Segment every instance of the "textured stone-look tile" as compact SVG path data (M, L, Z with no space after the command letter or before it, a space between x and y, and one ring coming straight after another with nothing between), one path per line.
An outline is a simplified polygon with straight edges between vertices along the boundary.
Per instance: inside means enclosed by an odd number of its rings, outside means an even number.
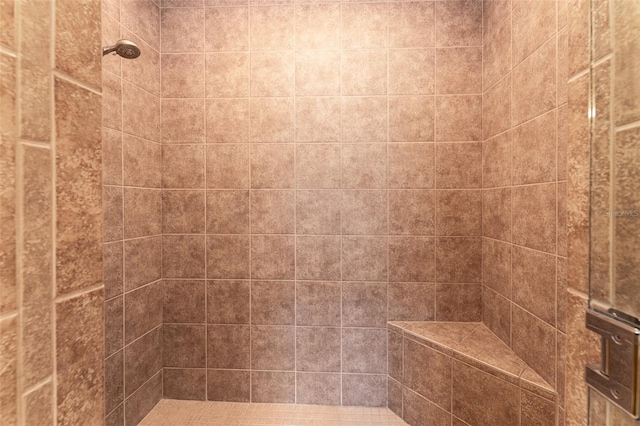
M296 193L296 232L299 234L314 234L319 235L340 234L341 207L341 191L311 190L298 190Z
M310 327L298 327L296 330L296 370L300 371L315 372L339 372L341 368L341 333L340 328Z
M513 8L513 63L518 64L524 59L532 53L553 35L557 32L554 23L556 19L556 0L546 0L538 1L528 0L517 4Z
M514 246L512 251L513 291L513 301L535 315L553 326L556 326L556 260L554 256L548 255Z
M56 280L57 294L94 285L102 281L102 224L101 199L102 195L101 180L101 112L100 97L78 86L57 79L55 83L56 139L56 209L57 217L56 230ZM83 176L83 180L78 180L78 176Z
M294 92L294 81L295 65L293 52L252 52L250 64L250 74L251 88L250 93L252 97L292 96Z
M482 187L482 143L456 143L442 144L436 144L436 168L435 172L436 188L440 189L451 188L459 189L466 188L478 188Z
M197 8L163 8L161 11L161 42L163 52L201 52L204 47L205 13L203 9Z
M388 375L393 378L401 381L403 380L404 356L403 348L404 342L403 334L395 332L390 329L389 328L387 336L388 356Z
M62 71L83 82L99 87L101 83L101 56L100 52L101 38L101 26L94 24L101 21L101 6L99 2L87 2L79 9L76 2L72 0L64 0L56 4L55 13L55 66ZM68 49L69 45L77 46L72 49ZM25 28L20 28L23 33Z
M52 404L53 396L53 383L47 383L23 397L23 401L25 412L25 422L28 424L48 424L53 422L53 408Z
M389 280L400 282L404 281L411 282L431 282L435 280L435 242L433 238L425 237L391 237L389 240Z
M163 53L161 59L161 89L163 97L180 98L192 98L201 97L205 89L205 54L185 53L175 54ZM207 91L209 91L209 80L207 77ZM207 66L207 75L209 70Z
M482 274L482 239L479 237L440 237L436 239L436 282L463 283L480 282Z
M482 319L487 328L506 344L510 346L511 342L511 304L510 300L494 292L487 287L483 286L482 305Z
M293 370L295 366L295 328L288 326L252 326L251 331L251 368L254 370Z
M339 236L298 236L296 239L296 279L309 280L336 280L340 278L340 263L341 257Z
M250 124L251 142L293 142L294 136L294 131L295 115L293 98L253 98L251 101L251 115Z
M174 191L166 190L162 192L162 233L202 233L205 229L205 219L204 215L205 209L205 191Z
M477 0L465 0L442 3L436 3L436 28L435 32L436 42L436 46L440 47L447 46L480 46L482 43L482 2Z
M556 380L555 374L556 367L556 359L555 355L556 347L556 329L515 305L512 312L512 350L549 384L554 387Z
M346 144L342 146L342 159L341 163L342 171L342 188L364 189L365 188L385 188L387 180L386 170L387 158L387 146L384 144Z
M482 192L475 190L444 190L440 191L436 191L436 235L461 236L466 236L481 235L482 227Z
M162 380L162 375L160 371L153 376L129 397L125 402L124 424L138 424L153 408L163 397Z
M389 233L399 235L433 235L435 226L435 195L434 191L424 190L395 190L389 192Z
M402 388L403 418L408 424L419 424L441 426L448 426L451 422L452 415L407 388Z
M234 280L216 280L207 282L207 322L217 324L248 324L250 316L250 286L248 281Z
M483 130L483 137L486 139L508 130L511 126L511 75L508 75L501 80L486 91L483 96L482 126Z
M341 8L339 4L302 4L296 6L295 14L296 26L295 44L297 49L303 50L310 49L336 49L340 48L340 26L334 24L340 20Z
M383 282L344 282L342 289L342 325L346 327L384 327L387 321L387 285Z
M295 400L295 373L291 372L269 372L251 371L251 398L252 402L263 403L293 403Z
M554 253L556 249L556 184L551 184L517 187L513 188L512 209L513 239L514 243L550 253Z
M361 49L384 48L387 46L387 4L347 4L342 7L342 24L341 28L343 49Z
M135 86L145 90L156 96L160 96L161 84L161 67L160 54L144 41L128 30L122 29L122 37L132 41L137 44L143 54L134 60L129 60L122 62L122 78ZM107 42L112 43L121 37L117 36Z
M226 279L249 278L250 270L249 258L250 252L250 241L248 235L207 235L206 246L207 278Z
M251 284L251 323L261 325L294 325L295 321L295 283L292 281L253 281Z
M346 373L386 373L387 333L386 329L361 328L342 328L342 371ZM343 386L344 381L347 376L343 376Z
M223 53L207 54L205 70L206 87L205 92L207 97L217 97L221 98L249 96L249 81L250 77L249 60L249 54L241 52L235 52L233 53Z
M203 368L206 366L206 325L163 324L163 339L162 354L164 367Z
M389 98L389 141L434 141L435 103L433 96L395 96Z
M207 146L206 171L206 187L212 189L241 188L248 188L250 179L250 149L248 145L244 144L225 144L219 145Z
M436 132L435 139L438 141L476 141L482 139L482 124L481 120L482 112L482 96L478 95L465 95L463 96L437 96L435 110Z
M122 183L123 168L122 161L122 133L105 127L102 128L102 143L103 171L102 175L103 185L121 185ZM103 93L103 106L104 104L104 91Z
M204 162L204 146L200 145L164 145L162 148L162 184L163 188L205 188L204 175L205 169Z
M162 230L162 217L163 209L162 191L158 190L154 190L133 188L124 188L124 238L132 238L161 234Z
M540 397L524 390L520 390L521 408L521 424L525 425L544 424L554 424L556 420L556 412L554 402Z
M293 233L295 228L295 191L289 190L255 190L251 192L251 232L258 234L278 234Z
M483 185L485 188L503 186L509 186L512 181L511 159L513 146L512 143L512 132L506 132L483 142Z
M389 85L388 90L390 94L409 95L413 94L422 95L433 94L435 90L435 60L434 49L395 49L389 51L389 68L388 73Z
M513 91L512 120L514 124L523 122L555 107L557 86L556 77L556 46L555 37L513 69Z
M434 188L435 165L434 144L422 143L396 143L388 145L388 188Z
M509 244L491 239L485 238L483 241L483 284L506 297L510 297L511 293L511 256L512 248Z
M249 190L217 190L215 191L207 191L206 210L206 214L207 218L206 225L207 232L221 234L240 234L249 232Z
M498 24L504 20L508 16L511 9L511 0L489 0L483 3L483 28L484 32L483 36L486 38L491 34L496 31Z
M13 0L2 3L2 12L0 15L2 18L0 28L3 28L0 32L0 43L10 48L15 49L16 28L15 21L15 3Z
M205 127L205 103L200 99L161 99L162 114L161 118L162 130L162 142L175 143L198 143L204 141Z
M114 243L104 244L103 249L104 287L105 285L105 299L109 299L122 293L123 292L124 278L124 248L122 242L116 242Z
M342 230L344 234L382 234L386 233L387 227L387 191L383 190L349 190L343 191L342 210Z
M1 412L3 419L16 425L18 420L17 414L18 393L17 384L18 386L17 366L18 358L17 347L18 343L17 332L17 316L5 319L0 322L0 358L4 367L0 373L3 383L2 391L0 393L3 402Z
M108 356L112 355L123 347L124 335L124 298L121 296L106 301L104 307L105 311L104 326L105 334L104 338L105 348L105 355Z
M206 99L206 138L208 143L221 142L227 142L240 143L249 141L249 101L246 99Z
M435 289L434 285L426 283L388 283L388 321L432 321L435 317Z
M163 323L163 302L162 285L159 281L125 294L124 299L124 316L125 328L124 339L126 345Z
M163 368L163 397L170 399L193 400L200 400L202 401L206 399L206 384L207 378L205 369L191 369Z
M298 96L340 95L340 50L332 50L324 51L310 50L296 52L295 65L295 89L297 97ZM299 8L312 7L330 7L338 5L300 5ZM296 33L298 34L305 29L301 29Z
M160 9L158 5L151 0L121 0L120 5L120 16L121 24L127 28L134 28L143 40L150 44L158 51L160 44Z
M250 45L251 50L280 50L278 51L294 49L294 28L295 22L294 7L290 5L273 5L271 6L252 6L250 12L250 32L251 36Z
M207 394L208 400L213 401L249 402L250 398L250 372L238 370L213 370L209 369L207 372Z
M164 277L171 278L205 278L205 235L164 235L162 255ZM211 260L209 255L206 260ZM209 251L209 246L206 250Z
M483 191L483 234L488 237L504 241L511 241L511 213L512 209L511 204L512 192L511 188L502 188Z
M295 279L295 237L291 236L262 236L256 235L251 237L251 277L261 279Z
M161 176L162 172L162 148L160 144L130 135L124 134L122 138L122 157L118 159L123 169L123 182L125 186L134 186L152 188L160 188L162 184Z
M58 303L55 307L56 325L56 360L57 382L57 421L61 424L102 424L104 417L104 392L103 343L103 306L104 296L102 288ZM82 386L78 386L78 377L82 377Z
M387 99L384 97L342 97L341 121L342 135L342 141L361 142L383 142L387 141Z
M336 97L319 97L301 98L296 98L296 108L295 123L296 131L295 138L297 142L335 142L340 140L340 112L340 99Z
M387 238L383 236L378 237L374 236L342 236L342 279L347 280L364 281L368 280L375 281L382 281L386 280L387 274Z
M479 284L436 284L436 320L448 322L470 322L482 320L482 286Z
M110 187L103 187L103 237L106 242L121 240L123 237L123 191L121 187Z
M485 88L491 87L511 70L512 46L512 34L511 19L505 19L501 22L496 24L492 29L492 34L485 38L482 52L484 64L483 73L483 84ZM497 6L499 1L492 1L488 2L484 2L485 5L489 4L496 5L495 9L501 8L506 9L510 8L504 4Z
M343 50L341 57L341 91L343 95L349 95L353 96L362 95L381 95L387 93L387 54L386 50Z
M519 393L517 387L498 378L454 360L452 377L453 387L452 414L468 422L479 425L509 424L518 423ZM486 395L494 395L491 399L487 400Z
M162 236L153 236L155 237L144 238L127 241L124 244L124 268L125 272L124 276L125 286L125 290L128 291L161 278L162 276Z
M394 3L389 5L389 47L403 48L412 47L433 47L435 44L435 9L433 4L429 2L403 2L401 3Z
M205 303L205 281L197 281L179 280L175 281L169 280L164 280L162 284L164 296L163 309L163 323L204 323L206 320Z
M248 325L207 325L207 368L248 369L250 364L250 330Z
M339 326L341 323L341 284L338 282L312 282L298 281L296 284L296 324L299 326Z
M454 48L444 48L436 49L436 59L437 67L435 76L436 80L437 94L472 94L481 93L482 89L482 49L478 47L456 47Z
M300 404L329 405L340 405L341 389L341 379L339 374L311 373L296 373L296 402Z
M614 4L614 19L618 28L625 28L616 32L620 34L615 41L617 45L616 57L620 56L620 61L616 62L615 73L615 121L616 125L621 125L635 121L640 120L640 104L637 98L639 94L637 87L631 84L636 78L634 63L630 58L635 57L639 49L635 35L638 33L638 18L640 14L635 5L627 4ZM622 90L626 86L628 90Z
M126 82L123 83L122 102L122 117L121 119L123 132L142 138L153 141L160 141L160 100L155 96Z
M451 358L439 352L408 339L404 339L404 376L403 380L404 385L436 404L447 411L451 411L451 394L452 378Z
M249 22L248 18L249 12L248 7L225 7L205 8L205 51L239 51L248 50L249 33L248 28Z
M339 188L341 180L340 174L341 160L341 147L337 144L298 144L296 147L296 187L308 189L317 188Z
M344 374L342 381L342 405L349 406L364 406L381 407L386 405L387 383L387 376L383 375L374 375L368 374L364 375L358 374Z

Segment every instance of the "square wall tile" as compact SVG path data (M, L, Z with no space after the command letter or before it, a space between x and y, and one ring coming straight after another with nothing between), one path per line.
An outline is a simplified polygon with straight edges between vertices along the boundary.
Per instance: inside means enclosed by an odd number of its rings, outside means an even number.
M449 96L436 96L436 135L435 137L437 141L480 141L482 138L482 95L467 95L461 96L449 95Z
M483 184L485 188L501 186L507 186L511 185L512 180L511 159L513 146L511 132L506 132L483 142Z
M340 328L317 327L296 327L296 370L308 372L340 372L341 368L341 332Z
M393 3L389 4L389 47L401 48L418 47L434 47L435 43L435 13L434 4L430 2L404 2L402 3Z
M240 143L249 142L250 119L248 99L206 99L206 139L207 143Z
M512 246L508 243L498 241L488 238L483 238L483 285L497 292L506 297L510 298L512 293L511 284L511 264Z
M162 285L160 281L140 288L128 293L124 297L124 343L127 345L162 324L162 308L163 302Z
M436 231L437 235L462 236L478 236L482 235L482 190L440 190L436 191L437 199L437 203Z
M250 274L250 266L249 262L250 248L250 240L248 235L208 235L206 244L207 246L207 278L222 279L236 279L249 278Z
M340 326L341 322L341 282L296 281L296 326Z
M341 191L337 190L298 190L296 193L296 210L295 214L296 224L296 233L301 234L317 234L327 235L340 233L341 209Z
M555 111L551 111L517 127L512 131L513 145L512 153L513 175L513 185L547 182L556 180L556 169L557 145L556 132L557 128Z
M163 52L201 52L204 47L204 31L205 27L204 10L200 8L161 8L161 43Z
M435 243L434 238L424 237L389 237L389 280L400 282L404 281L411 282L431 282L435 281Z
M251 326L251 368L254 370L283 370L292 371L295 367L295 327L289 326Z
M342 131L342 140L346 142L387 142L387 101L386 97L342 97L341 123Z
M250 316L250 285L249 281L241 280L212 280L207 282L207 322L215 324L248 324Z
M249 190L207 190L206 209L206 228L208 233L223 234L239 234L248 233L250 228L249 210L250 198Z
M497 188L483 191L483 233L485 237L493 238L499 240L511 242L512 237L512 225L511 221L512 203L512 188Z
M170 368L164 368L162 377L163 397L170 399L195 400L204 401L206 398L206 369L192 369Z
M293 52L252 52L251 57L250 73L251 89L251 96L257 97L292 96L294 93L294 83L295 65Z
M305 280L336 280L340 279L341 271L341 252L340 254L341 241L340 236L297 236L296 241L296 279Z
M207 372L207 394L208 400L213 401L246 402L250 401L251 383L249 371L235 370L215 370L209 369Z
M248 53L240 52L229 52L225 53L210 53L206 55L206 97L226 98L237 97L249 96L249 85L250 73L249 66L250 62ZM203 96L201 92L198 96Z
M436 144L436 188L441 189L453 188L457 189L470 188L482 188L482 143L448 143L448 144Z
M169 143L199 143L204 142L205 126L205 102L201 99L161 99L161 106L162 142Z
M343 50L341 61L341 90L343 95L382 95L387 93L387 50ZM376 4L372 6L380 6Z
M436 282L459 283L477 283L481 282L482 274L482 237L440 237L436 239Z
M400 189L405 188L434 188L435 166L435 145L430 143L396 143L388 145L388 187Z
M389 233L396 235L434 235L435 227L435 213L436 209L435 191L431 190L390 190L389 195Z
M165 278L205 278L205 235L164 235L162 239L163 243L162 257L163 263L163 273Z
M336 142L340 141L341 126L340 117L340 98L336 97L300 97L296 99L296 108L295 123L296 129L295 138L296 142Z
M294 7L291 5L272 5L270 6L252 6L250 9L250 32L251 36L250 47L252 51L261 50L261 51L274 50L280 51L293 49L294 45L294 34L295 22Z
M162 236L154 236L124 242L124 270L125 290L128 291L161 278L162 276Z
M434 135L435 109L433 96L394 96L389 98L389 140L397 142L410 141L434 141Z
M517 304L551 325L556 327L556 308L557 304L556 295L556 256L546 254L516 246L512 250L512 262L513 302Z
M388 72L389 86L388 90L390 94L406 95L426 95L435 93L435 53L434 49L393 49L389 51L389 68Z
M342 43L342 49L362 49L383 48L387 47L387 23L388 19L387 4L383 3L373 4L353 4L348 4L342 5L341 25Z
M251 323L259 325L295 325L295 281L252 281L251 286Z
M124 238L132 238L160 234L162 227L162 191L153 189L124 188Z
M437 68L435 72L435 77L438 94L480 94L482 91L482 77L483 55L482 47L453 47L451 48L442 48L436 49L436 58Z
M338 4L301 4L296 6L295 15L296 32L295 39L296 48L301 50L312 49L340 49L340 26L334 24L340 20L341 12L341 6Z
M435 319L435 285L428 283L388 283L388 321L431 321Z
M248 50L249 36L248 28L249 26L249 8L245 6L243 7L219 7L205 8L205 42L204 47L206 51L243 51Z
M341 387L341 378L340 374L317 373L296 373L296 402L300 404L329 405L340 405Z
M367 188L385 188L387 183L387 144L344 144L342 147L342 188L364 189Z
M388 196L386 190L343 190L342 211L342 230L343 234L385 234L387 231L387 200Z
M186 54L173 54L163 53L161 59L161 87L162 97L169 98L199 98L203 96L205 85L205 55L192 53Z
M296 144L296 184L297 188L307 189L322 188L340 188L341 178L340 179L341 161L341 146L338 144Z
M454 46L482 46L482 1L478 0L462 0L435 4L436 22L436 44L439 47Z
M205 281L174 280L163 280L164 303L163 306L163 323L202 323L206 322L205 302Z
M205 167L204 146L200 145L164 145L162 148L162 178L163 188L204 188L204 175Z
M450 357L428 347L420 344L410 339L404 338L404 373L403 382L406 387L444 408L450 411L451 407L451 357ZM429 366L428 370L425 366Z
M256 144L251 146L251 187L256 189L261 188L295 188L294 171L295 148L293 144Z
M483 320L482 301L482 284L436 284L436 321L457 322L479 322Z
M223 145L214 145L206 147L206 186L210 189L249 188L250 176L250 147L246 144L225 144Z
M388 244L386 236L342 236L342 279L352 281L385 281L387 278L387 256Z
M247 325L207 325L207 368L248 369L250 365L250 327Z
M122 163L122 152L123 148L122 139L122 133L118 131L103 127L102 132L102 150L103 172L102 178L103 185L121 185L122 183L123 168Z
M513 188L512 209L513 243L550 253L555 253L556 249L556 183L517 187Z
M162 193L162 233L204 233L205 229L205 191L196 191L188 190L176 191L164 190Z
M251 371L251 401L257 403L287 403L291 404L295 402L295 378L296 374L292 372Z
M311 96L340 95L340 70L341 52L338 50L306 50L301 51L297 51L295 57L296 64L295 75L295 90L297 96ZM311 7L338 6L340 5L323 4L318 5L301 5L297 7Z
M123 184L126 186L135 186L153 188L160 188L162 183L161 179L162 155L162 147L159 143L150 141L126 134L122 136L122 157L117 160L121 162L123 170Z
M344 373L386 373L387 365L386 361L387 355L387 329L363 328L342 328L342 359L343 365L342 369ZM343 386L344 384L344 379L348 376L343 376Z
M295 205L296 193L292 190L251 190L251 232L257 234L292 234L295 230Z
M206 364L206 325L163 324L163 347L162 351L163 363L164 367L199 368L204 368Z
M103 204L104 208L103 215L103 238L106 242L119 240L123 239L123 223L124 219L123 214L124 207L123 196L123 188L117 187L105 186L102 192Z
M342 304L343 316L342 323L344 327L384 327L387 322L387 284L384 282L343 282L342 289Z
M295 236L268 235L266 236L253 235L251 242L251 277L259 279L295 279Z
M344 374L342 384L342 404L348 406L359 406L382 407L386 406L387 402L387 375L355 374Z
M251 106L250 133L252 142L294 142L294 127L295 111L293 98L253 98L251 101Z

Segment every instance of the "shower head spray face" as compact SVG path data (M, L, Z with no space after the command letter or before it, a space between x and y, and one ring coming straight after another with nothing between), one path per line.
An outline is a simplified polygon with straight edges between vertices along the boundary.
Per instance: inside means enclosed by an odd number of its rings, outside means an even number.
M114 45L103 49L103 56L110 53L114 52L118 55L126 59L134 59L140 56L141 52L137 45L129 40L123 39L120 40Z

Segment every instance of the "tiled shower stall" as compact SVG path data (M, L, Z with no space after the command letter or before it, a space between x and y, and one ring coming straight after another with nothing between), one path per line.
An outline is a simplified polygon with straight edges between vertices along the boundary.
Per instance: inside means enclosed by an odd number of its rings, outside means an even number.
M409 424L420 424L422 407L439 405L411 383L423 369L403 363L403 381L393 381L388 322L402 333L408 322L467 323L490 334L489 342L512 355L546 383L545 402L560 424L572 425L587 425L581 362L588 354L580 323L583 300L575 297L566 309L567 271L580 278L585 240L566 238L584 230L582 222L567 220L582 213L586 206L575 200L567 215L567 194L578 193L579 164L567 168L567 144L587 145L578 135L588 96L574 83L572 105L566 81L588 65L588 0L448 0L358 2L277 0L3 0L0 24L2 175L0 182L2 236L16 234L12 245L2 245L0 255L2 280L0 314L1 379L18 383L0 394L0 414L12 424L25 424L29 407L40 406L38 423L137 425L161 399L387 407L391 386L398 386ZM100 48L124 37L136 43L143 54L132 61L111 54L100 59ZM28 284L36 268L45 280L44 300L36 300ZM32 186L44 189L39 200L23 196ZM25 358L38 345L43 363ZM20 225L34 217L43 218L37 229ZM30 367L38 363L38 373L18 380ZM465 425L453 409L447 421ZM8 222L15 207L19 223ZM474 363L469 378L482 369Z

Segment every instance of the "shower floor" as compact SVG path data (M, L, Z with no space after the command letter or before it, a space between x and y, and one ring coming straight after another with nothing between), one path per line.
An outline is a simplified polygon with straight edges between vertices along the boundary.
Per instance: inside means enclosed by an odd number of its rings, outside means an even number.
M190 401L163 399L154 408L143 420L139 425L144 426L248 425L307 425L321 426L407 425L404 421L387 408L300 405L288 404L272 404Z

